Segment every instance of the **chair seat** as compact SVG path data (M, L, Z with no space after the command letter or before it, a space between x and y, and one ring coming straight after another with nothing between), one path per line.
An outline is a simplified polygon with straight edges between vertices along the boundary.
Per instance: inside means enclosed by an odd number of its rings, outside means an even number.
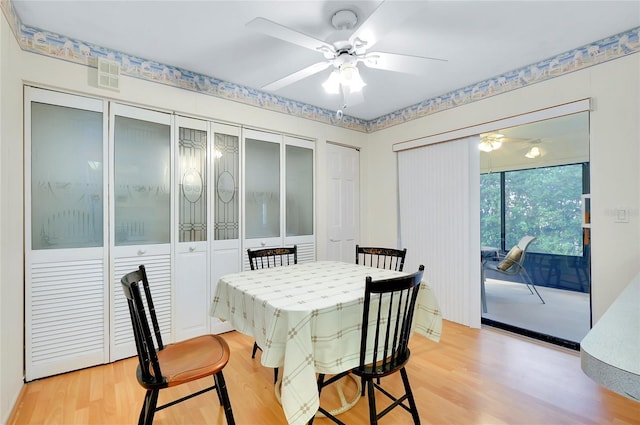
M502 271L497 269L498 264L500 264L499 261L486 261L488 262L484 263L484 267L485 269L489 269L494 271L498 271L502 273L508 273L508 271Z
M230 351L226 341L217 335L203 335L183 341L165 346L165 348L157 353L159 361L165 380L164 388L178 385L198 379L211 376L224 368L229 359ZM144 386L148 388L159 386L150 383L140 382Z

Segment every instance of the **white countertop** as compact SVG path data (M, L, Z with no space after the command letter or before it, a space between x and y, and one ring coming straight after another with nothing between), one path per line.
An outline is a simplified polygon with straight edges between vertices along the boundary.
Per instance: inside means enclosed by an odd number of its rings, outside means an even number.
M613 391L640 402L640 272L623 291L581 342L581 365L583 370L590 378Z

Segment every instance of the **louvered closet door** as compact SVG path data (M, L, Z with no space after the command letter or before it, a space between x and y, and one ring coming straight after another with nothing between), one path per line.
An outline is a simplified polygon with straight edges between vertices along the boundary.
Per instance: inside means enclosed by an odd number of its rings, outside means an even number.
M111 361L135 355L136 351L128 309L120 282L121 277L144 263L146 267L155 308L165 344L172 341L171 291L172 273L171 265L172 203L172 148L171 115L117 104L112 104L110 110L110 144L113 175L111 185L110 233L112 266L110 356Z
M246 249L266 248L283 246L283 226L282 213L283 209L282 184L282 160L281 156L282 135L278 134L245 129L243 133L244 137L244 227L245 236L243 246L243 266L245 271L250 269Z
M244 225L245 236L244 243L243 266L245 270L250 269L246 252L246 248L265 248L298 245L298 263L315 260L315 181L314 142L292 137L246 129L244 133Z
M298 255L298 263L308 262L316 260L315 239L315 168L314 143L308 140L285 136L284 140L285 188L285 207L284 222L285 232L284 245L288 246L297 245Z
M105 196L106 178L106 121L103 101L25 87L25 280L25 364L27 381L102 363L108 360L108 282L106 270L105 226L106 208Z

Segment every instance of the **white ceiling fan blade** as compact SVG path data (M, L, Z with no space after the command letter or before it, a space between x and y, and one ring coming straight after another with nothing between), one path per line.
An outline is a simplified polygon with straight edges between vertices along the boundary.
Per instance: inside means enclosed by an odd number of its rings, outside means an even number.
M373 12L356 30L350 37L350 41L353 46L357 45L356 38L366 42L366 48L369 49L384 37L389 32L402 28L401 24L408 18L415 15L418 11L426 6L429 2L421 1L405 1L401 2L391 1L383 1Z
M322 53L327 52L335 52L334 46L323 41L294 30L264 18L258 17L247 23L246 26L254 30L275 38L315 51Z
M425 67L429 62L436 61L447 62L447 59L409 55L381 52L372 52L367 54L360 60L368 67L376 69L406 73L410 74L423 75L425 71Z
M295 72L275 81L268 84L261 88L268 91L275 91L281 88L296 82L300 80L322 71L332 65L331 61L324 61L312 65Z

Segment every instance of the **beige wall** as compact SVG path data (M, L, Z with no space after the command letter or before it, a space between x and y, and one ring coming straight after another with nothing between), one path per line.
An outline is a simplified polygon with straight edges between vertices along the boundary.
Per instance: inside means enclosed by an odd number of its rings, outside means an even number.
M2 14L0 13L0 87L0 420L4 423L22 387L23 339L23 284L22 193L22 90L19 78L20 59L17 55L19 50L16 40Z
M629 56L504 94L452 109L369 135L367 162L362 165L363 171L362 180L370 182L371 191L366 193L362 200L362 226L368 239L392 244L398 239L395 225L377 226L376 223L394 223L397 218L396 205L385 200L397 198L396 159L392 152L393 144L532 111L584 98L593 98L594 108L590 115L590 145L592 212L592 295L594 323L600 318L614 299L640 270L640 224L639 220L640 192L640 128L638 123L640 115L640 53ZM625 208L631 211L629 223L614 223L614 208Z

